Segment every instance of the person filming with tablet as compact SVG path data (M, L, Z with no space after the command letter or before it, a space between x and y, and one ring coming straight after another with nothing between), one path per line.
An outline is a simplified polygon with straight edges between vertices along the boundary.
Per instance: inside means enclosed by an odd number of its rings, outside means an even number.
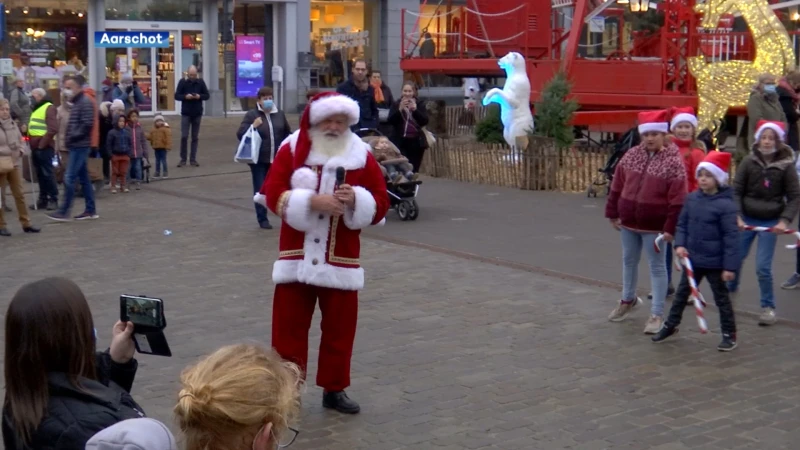
M134 323L119 321L114 324L109 349L97 352L97 334L89 306L81 289L73 282L64 278L46 278L21 287L10 302L5 319L5 341L4 372L6 385L2 429L4 447L9 450L24 449L82 450L90 438L99 431L126 419L144 417L145 413L130 394L138 365L134 355L136 348L133 338Z

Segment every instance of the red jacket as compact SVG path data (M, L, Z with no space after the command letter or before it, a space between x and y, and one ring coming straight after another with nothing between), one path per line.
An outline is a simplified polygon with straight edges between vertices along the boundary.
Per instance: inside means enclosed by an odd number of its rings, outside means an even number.
M279 259L274 263L272 276L274 284L300 282L315 286L346 290L360 290L364 284L364 274L360 264L360 229L380 223L388 211L390 204L381 168L370 152L369 145L353 134L349 149L344 155L329 157L312 151L303 167L293 170L293 154L296 133L280 147L271 166L260 194L256 194L255 201L265 205L282 219L279 243ZM345 167L345 183L354 187L356 200L354 209L346 208L344 215L337 218L309 210L311 198L317 194L333 194L337 167Z
M705 149L705 145L698 141L690 140L684 140L671 136L672 142L678 147L686 169L687 175L687 182L688 192L690 193L698 189L698 184L696 178L696 171L697 167L703 160L706 154Z
M686 169L677 146L670 142L665 148L651 155L642 145L630 149L623 157L616 168L609 196L607 201L605 214L608 219L620 219L622 226L633 230L656 233L665 232L674 235L677 222L687 191L686 178Z

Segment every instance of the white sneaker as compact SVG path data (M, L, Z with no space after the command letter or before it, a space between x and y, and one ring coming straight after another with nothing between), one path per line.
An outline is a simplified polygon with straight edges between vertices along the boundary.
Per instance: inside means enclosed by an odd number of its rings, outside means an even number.
M655 315L651 315L647 321L644 330L644 334L648 334L653 335L657 333L662 328L663 324L663 318Z
M633 310L642 303L642 299L638 297L636 299L628 303L624 302L621 299L620 301L615 309L610 313L608 317L609 321L615 322L619 322L624 320Z
M762 309L762 313L759 318L758 324L762 326L767 326L774 325L777 321L775 310L772 308L767 307Z

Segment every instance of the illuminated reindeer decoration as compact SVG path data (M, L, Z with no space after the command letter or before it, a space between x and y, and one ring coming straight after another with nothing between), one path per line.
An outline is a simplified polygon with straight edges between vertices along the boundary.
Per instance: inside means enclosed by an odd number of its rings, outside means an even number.
M794 68L794 53L790 39L784 27L770 7L767 0L707 0L694 6L696 11L703 14L703 28L715 28L723 14L739 12L747 24L755 43L755 59L751 61L733 60L706 63L704 56L689 58L689 69L697 81L698 97L698 129L706 128L715 131L730 107L744 106L747 102L753 85L760 74L767 73L779 76Z

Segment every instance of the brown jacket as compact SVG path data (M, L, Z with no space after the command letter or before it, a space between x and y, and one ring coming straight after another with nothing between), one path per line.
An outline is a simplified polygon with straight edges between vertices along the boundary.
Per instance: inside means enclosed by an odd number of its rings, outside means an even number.
M23 148L21 135L19 129L14 121L10 118L6 120L0 120L0 156L11 156L14 162L14 167L19 167Z
M100 134L99 123L99 114L96 113L94 117L94 123L92 128L90 146L91 148L95 149L99 148L100 144L100 139L99 132ZM97 112L98 110L98 105L95 92L91 87L84 87L83 91L91 101L94 111Z
M51 104L47 108L45 115L46 128L47 128L45 136L35 137L30 137L30 149L40 149L55 148L55 140L59 130L59 125L56 106ZM39 108L34 107L33 111L35 111Z
M58 133L56 143L56 150L60 152L67 152L68 150L65 144L66 134L67 127L72 106L66 100L62 98L62 103L57 109Z
M171 131L169 127L165 125L161 127L154 127L148 135L148 139L153 149L162 149L171 150L171 146L172 140L171 135Z

